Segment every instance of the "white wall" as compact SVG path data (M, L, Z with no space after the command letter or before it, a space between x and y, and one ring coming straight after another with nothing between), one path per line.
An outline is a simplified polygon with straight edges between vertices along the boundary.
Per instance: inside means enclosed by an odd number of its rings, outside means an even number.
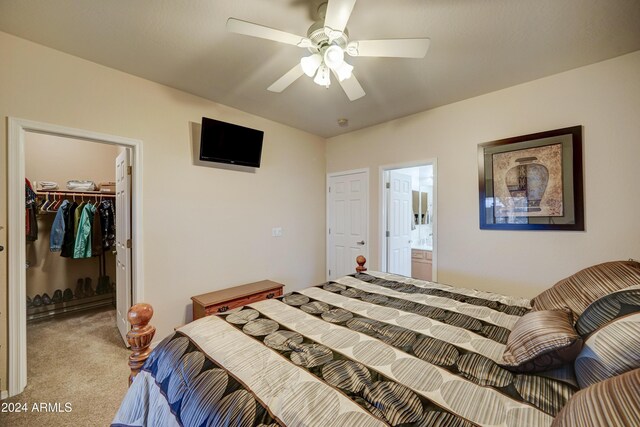
M62 53L4 33L0 33L0 163L0 225L6 228L6 117L10 116L143 140L143 204L145 301L154 305L157 336L161 338L191 318L190 296L252 281L270 279L284 283L287 291L321 282L324 278L325 254L324 224L325 220L325 140L301 131ZM255 174L192 165L191 122L200 123L202 115L263 130L265 134L262 166ZM0 288L0 389L6 389L6 285ZM6 251L1 253L2 283L6 283ZM283 227L283 238L270 237L273 226ZM6 242L5 230L0 230L1 242Z
M379 166L433 158L438 160L438 191L437 232L438 278L440 282L531 297L581 268L606 260L640 258L640 166L640 51L631 54L389 122L329 139L327 149L327 171L332 172L367 167L371 169L370 195L372 210L370 220L370 269L379 267ZM585 232L523 232L480 230L478 216L478 170L477 147L478 143L576 125L584 125Z
M37 181L57 181L59 190L66 190L66 183L70 180L91 180L97 185L101 182L115 181L115 160L121 147L110 145L31 132L27 132L25 136L25 175L33 184Z

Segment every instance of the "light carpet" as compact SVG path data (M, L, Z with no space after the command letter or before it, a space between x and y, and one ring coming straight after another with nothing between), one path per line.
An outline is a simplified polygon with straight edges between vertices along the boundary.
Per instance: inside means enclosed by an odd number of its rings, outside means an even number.
M110 424L127 390L128 367L127 362L130 351L126 349L117 329L115 321L115 309L101 309L96 311L75 314L31 324L27 327L28 383L24 392L1 403L20 403L21 409L25 403L27 412L0 413L0 426L106 426Z

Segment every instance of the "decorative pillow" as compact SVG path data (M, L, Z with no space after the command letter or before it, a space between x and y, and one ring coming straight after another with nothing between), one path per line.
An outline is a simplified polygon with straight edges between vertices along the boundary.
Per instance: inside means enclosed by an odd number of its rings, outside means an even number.
M505 351L503 355L503 368L519 372L533 372L544 371L558 367L568 362L573 362L580 351L583 343L582 339L573 328L572 315L569 309L531 312L524 315L516 322L508 338Z
M584 338L591 333L615 319L633 313L640 312L640 285L636 285L607 295L595 301L590 305L586 309L580 316L577 321L575 327L577 332Z
M640 426L640 392L640 368L625 374L608 379L578 392L574 395L556 417L552 423L552 427L573 427L577 426L606 427L614 426L625 427Z
M573 312L574 322L590 304L605 295L635 285L640 285L640 263L630 260L628 261L616 261L599 264L582 270L560 281L551 288L538 295L532 301L533 311L559 309L567 307Z
M583 349L577 357L574 365L576 377L581 388L585 388L593 384L640 367L640 314L633 314L613 321L597 331L588 338Z

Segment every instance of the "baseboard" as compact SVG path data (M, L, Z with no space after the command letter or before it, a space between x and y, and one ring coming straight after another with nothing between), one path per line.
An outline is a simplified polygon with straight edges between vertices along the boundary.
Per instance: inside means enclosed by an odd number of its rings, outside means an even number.
M3 390L1 391L0 392L0 400L3 400L8 398L8 392L7 390Z

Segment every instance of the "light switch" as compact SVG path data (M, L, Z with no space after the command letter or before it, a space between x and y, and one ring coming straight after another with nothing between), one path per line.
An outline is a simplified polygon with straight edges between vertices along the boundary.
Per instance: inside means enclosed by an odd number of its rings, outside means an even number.
M276 227L272 228L272 236L275 237L282 237L283 233L283 231L282 227Z

